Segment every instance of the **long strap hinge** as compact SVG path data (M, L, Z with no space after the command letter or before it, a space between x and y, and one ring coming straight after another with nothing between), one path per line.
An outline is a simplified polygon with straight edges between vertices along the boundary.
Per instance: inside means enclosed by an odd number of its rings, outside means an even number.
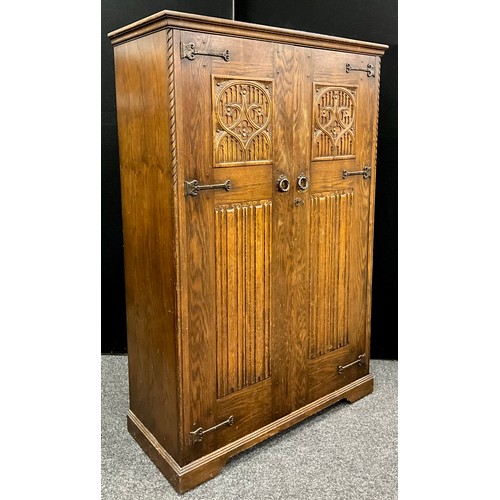
M358 359L346 365L338 367L338 373L341 374L343 373L345 369L355 365L358 364L358 366L362 366L365 365L366 361L366 354L364 353L358 356Z
M189 60L194 60L196 55L205 55L215 57L219 57L223 58L227 62L230 58L230 54L228 49L219 52L215 51L204 51L197 49L194 42L190 42L186 43L181 42L181 54L180 52L181 59L186 58Z
M347 179L349 176L362 175L364 179L371 179L371 167L369 166L365 166L364 165L363 170L357 171L351 171L343 170L342 177L343 179Z
M216 430L224 426L232 426L234 422L234 418L232 414L228 419L210 428L205 430L201 427L195 430L190 432L191 437L193 442L194 443L202 441L204 435L208 433Z
M373 64L367 64L367 65L366 69L355 66L348 63L346 65L346 73L348 73L352 71L359 71L366 72L368 77L375 77L375 68Z

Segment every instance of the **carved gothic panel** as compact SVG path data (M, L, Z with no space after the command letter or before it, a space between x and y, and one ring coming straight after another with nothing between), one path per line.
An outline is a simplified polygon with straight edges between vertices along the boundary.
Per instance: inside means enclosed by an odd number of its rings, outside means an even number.
M271 271L271 244L272 210L271 200L219 206L215 210L215 224L216 238L215 243L216 309L217 367L217 393L220 398L253 384L268 378L270 373Z
M350 240L353 205L353 190L343 190L332 193L310 196L311 219L310 224L310 288L313 298L310 303L310 323L309 358L314 358L347 345L348 341L348 297L350 254Z
M356 132L355 128L356 110L356 87L347 87L331 86L315 83L314 87L313 118L313 135L312 154L313 160L321 159L326 160L354 157L355 153L355 138Z
M268 163L272 163L272 81L254 81L214 77L213 87L214 143L214 166L225 166Z

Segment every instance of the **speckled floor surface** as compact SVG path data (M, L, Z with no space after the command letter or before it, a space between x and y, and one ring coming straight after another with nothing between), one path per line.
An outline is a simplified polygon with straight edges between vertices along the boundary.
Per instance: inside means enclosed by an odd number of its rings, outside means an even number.
M102 462L101 481L102 500L166 500L175 498L213 500L335 499L344 500L386 500L397 499L397 386L398 366L396 361L371 360L371 369L375 379L374 393L353 404L341 402L229 460L218 476L181 496L171 486L128 433L126 427L128 400L127 356L102 355L102 424Z

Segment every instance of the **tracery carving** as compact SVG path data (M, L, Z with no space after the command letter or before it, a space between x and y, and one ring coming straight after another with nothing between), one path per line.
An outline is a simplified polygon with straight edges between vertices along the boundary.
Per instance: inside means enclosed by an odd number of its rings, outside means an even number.
M257 81L215 78L213 96L214 120L214 153L216 166L225 166L242 164L271 163L272 159L271 123L272 111L272 81Z
M355 150L356 87L327 86L315 83L315 87L313 107L314 123L312 151L313 159L332 159L340 157L354 157Z

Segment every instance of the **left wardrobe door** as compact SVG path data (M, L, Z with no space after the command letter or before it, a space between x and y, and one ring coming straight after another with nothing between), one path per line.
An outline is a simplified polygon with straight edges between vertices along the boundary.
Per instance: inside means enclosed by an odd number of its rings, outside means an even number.
M271 361L272 238L273 202L274 51L273 44L233 37L179 31L174 33L175 101L175 129L179 195L179 217L181 274L185 292L182 297L184 316L182 347L184 410L183 438L187 461L196 459L269 423L271 419L272 366Z

